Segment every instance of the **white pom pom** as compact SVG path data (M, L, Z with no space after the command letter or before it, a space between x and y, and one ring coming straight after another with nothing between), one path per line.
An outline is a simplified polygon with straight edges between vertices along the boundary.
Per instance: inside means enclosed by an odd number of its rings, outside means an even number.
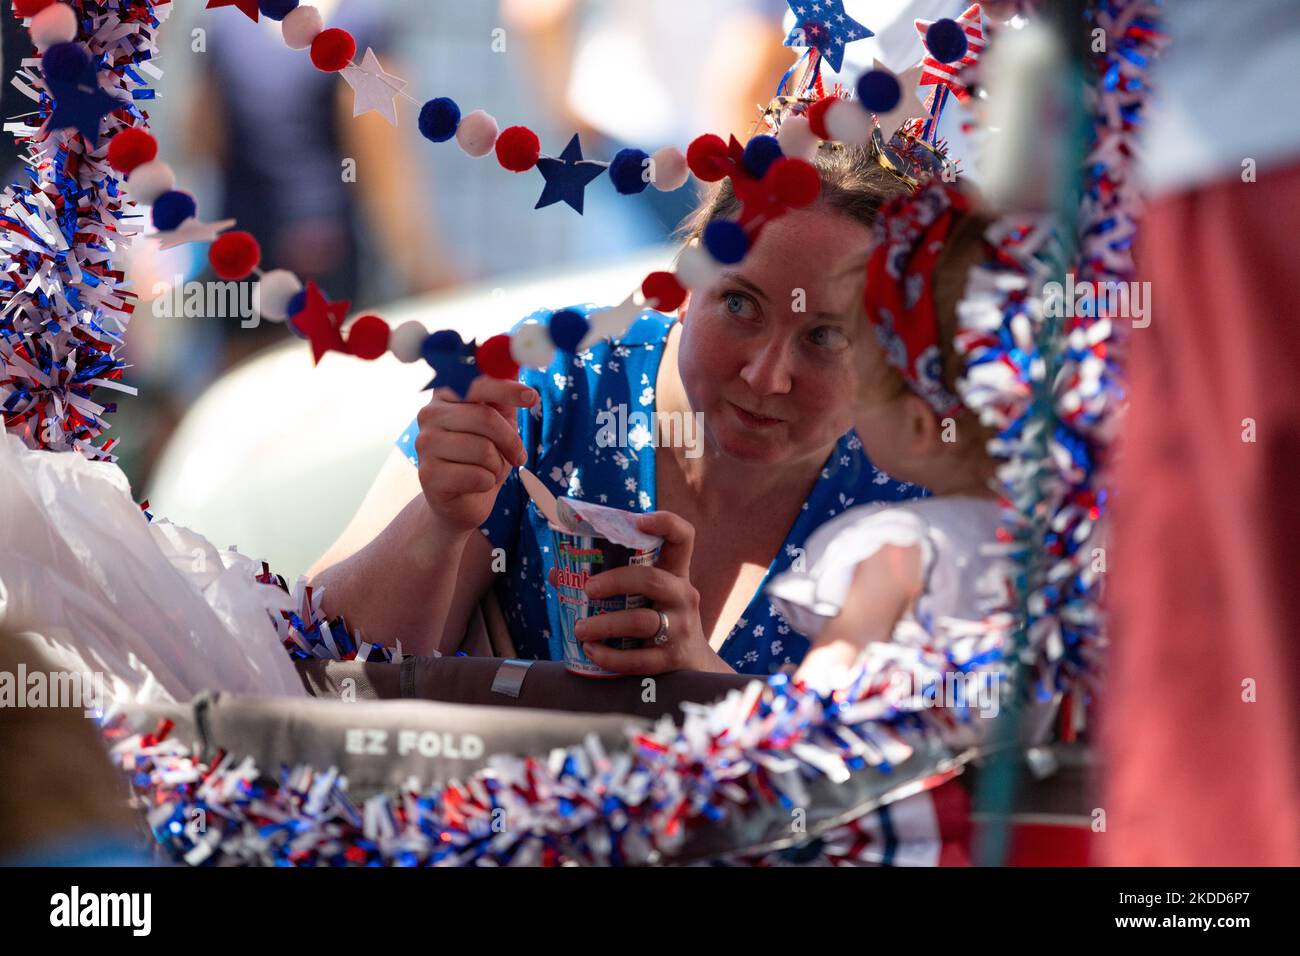
M555 355L555 348L547 328L539 323L527 323L513 332L510 345L511 356L518 365L536 368L544 368L550 365Z
M40 11L33 17L30 28L30 33L34 44L40 52L54 44L73 41L77 35L78 24L75 11L67 4L60 3L49 6Z
M834 140L847 144L863 144L870 138L873 128L871 117L856 101L838 100L827 109L825 116L825 124Z
M666 146L652 154L654 174L653 186L661 191L673 191L685 184L689 172L685 155L678 147Z
M475 110L462 118L456 133L457 143L464 152L473 157L481 157L492 151L498 135L499 129L496 119L482 110Z
M686 247L679 256L675 271L676 278L687 290L707 287L721 270L702 244L695 242Z
M283 269L276 269L264 273L254 286L254 310L256 314L271 321L284 321L287 317L289 302L303 287L299 279L290 271Z
M151 205L158 196L175 188L176 180L172 168L166 163L160 160L153 160L136 167L127 178L127 189L133 199L141 205Z
M415 321L408 321L391 330L389 338L389 350L400 362L409 363L417 361L422 357L422 345L431 333L422 323Z
M287 47L297 50L306 49L324 29L323 17L316 7L309 5L300 5L288 13L282 21L282 37Z
M818 151L819 140L810 127L808 119L802 115L791 115L783 121L777 137L784 156L812 162Z

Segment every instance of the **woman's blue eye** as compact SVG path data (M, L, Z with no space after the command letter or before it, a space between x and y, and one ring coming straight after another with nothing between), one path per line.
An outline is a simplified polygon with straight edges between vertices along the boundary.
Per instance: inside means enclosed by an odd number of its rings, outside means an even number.
M747 297L739 293L731 292L725 292L723 295L723 303L728 313L732 315L742 315L742 310L746 309L751 303Z
M847 335L839 329L833 326L822 326L815 329L809 335L815 345L834 351L839 351L847 347L850 343Z

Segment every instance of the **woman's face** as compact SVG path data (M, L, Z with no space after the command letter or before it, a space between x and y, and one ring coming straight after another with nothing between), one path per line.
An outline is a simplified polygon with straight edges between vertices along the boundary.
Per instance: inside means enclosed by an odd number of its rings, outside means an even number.
M852 426L852 404L856 393L855 338L862 333L854 319L852 279L841 268L845 257L869 244L870 229L847 217L818 207L791 211L766 226L755 246L740 264L726 268L712 285L693 290L684 315L679 350L679 370L692 410L701 412L706 439L722 454L752 463L781 464L825 455L829 446Z

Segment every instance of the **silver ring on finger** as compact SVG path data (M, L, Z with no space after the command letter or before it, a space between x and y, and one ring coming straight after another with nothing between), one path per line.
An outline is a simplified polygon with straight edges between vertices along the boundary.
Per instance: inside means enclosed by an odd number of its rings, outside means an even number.
M658 611L660 622L659 627L653 639L655 645L661 646L669 642L669 620L666 613L661 610Z

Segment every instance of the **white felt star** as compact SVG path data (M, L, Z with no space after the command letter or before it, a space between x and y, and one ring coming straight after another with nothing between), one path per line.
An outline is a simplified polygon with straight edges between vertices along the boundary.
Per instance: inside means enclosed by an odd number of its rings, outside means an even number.
M395 97L403 92L407 86L407 81L384 72L373 49L368 47L361 66L349 65L341 71L344 78L354 90L354 117L372 110L381 113L391 125L397 126Z
M898 104L887 114L877 114L883 141L888 143L901 124L912 118L926 118L928 113L922 102L917 96L917 90L922 74L922 69L919 64L899 74L895 74L901 93ZM876 58L873 69L889 71L887 67Z
M165 250L191 242L211 242L222 232L235 225L236 220L230 219L209 223L205 223L193 216L186 219L175 229L155 233L153 237L160 241L160 250Z

